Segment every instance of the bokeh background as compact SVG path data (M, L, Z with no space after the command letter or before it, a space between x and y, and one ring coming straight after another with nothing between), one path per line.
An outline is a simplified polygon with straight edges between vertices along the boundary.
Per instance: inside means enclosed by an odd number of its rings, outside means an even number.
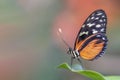
M118 0L83 0L30 0L0 0L0 80L88 80L88 79L76 74L72 73L68 71L61 70L56 67L62 62L66 62L70 63L70 56L66 54L65 50L66 48L62 42L60 42L60 39L58 35L56 35L59 27L62 29L62 36L67 43L73 47L74 42L76 35L79 31L80 27L84 21L90 13L97 9L104 9L106 12L108 16L107 34L109 39L108 49L107 50L105 55L97 60L93 61L92 62L83 60L84 66L85 64L86 69L91 69L100 72L105 75L120 75L120 63L119 65L120 59L120 25L120 10L119 12L120 5L120 1Z

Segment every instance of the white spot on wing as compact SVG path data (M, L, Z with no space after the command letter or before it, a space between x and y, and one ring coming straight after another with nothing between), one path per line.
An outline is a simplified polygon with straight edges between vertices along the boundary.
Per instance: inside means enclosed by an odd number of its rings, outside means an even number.
M97 24L96 27L99 28L102 26L99 24Z
M104 32L104 28L103 28L99 31Z
M106 19L103 20L106 21Z
M103 20L101 19L98 21L103 22Z
M98 17L94 18L97 20L100 18Z
M88 27L92 27L92 26L96 24L94 23L90 24L92 23L88 23L87 25Z
M102 37L103 40L106 40L104 39L106 38Z
M97 35L96 37L101 37L101 35Z
M98 32L99 31L97 31L94 29L92 29L93 32L92 33L94 34Z
M92 19L96 18L94 17L94 16L90 18Z
M104 25L106 25L105 22Z
M95 14L98 15L102 15L102 13L97 13L99 14Z
M88 35L88 31L87 30L86 35Z
M88 35L88 31L86 32L81 32L80 35L81 36L84 34Z
M102 57L103 55L103 53L100 53L99 57Z
M102 18L106 17L104 16L103 14Z
M79 36L81 36L86 32L81 32Z

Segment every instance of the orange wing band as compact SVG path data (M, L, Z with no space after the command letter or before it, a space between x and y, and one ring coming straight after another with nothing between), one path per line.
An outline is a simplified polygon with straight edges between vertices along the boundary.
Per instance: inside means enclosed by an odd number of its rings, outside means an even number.
M95 43L99 40L97 39L92 41L80 52L80 55L83 59L90 60L94 59L100 52L102 49L104 45L104 42L102 42L98 44Z

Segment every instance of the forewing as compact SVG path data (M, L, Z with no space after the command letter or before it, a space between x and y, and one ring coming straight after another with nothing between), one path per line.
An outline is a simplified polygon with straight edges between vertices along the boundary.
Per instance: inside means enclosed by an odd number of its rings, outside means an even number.
M102 33L105 34L106 32L107 17L104 11L102 10L97 10L93 12L85 21L80 30L78 34L75 42L74 49L80 48L80 46L78 45L82 44L83 41L90 36L98 33Z

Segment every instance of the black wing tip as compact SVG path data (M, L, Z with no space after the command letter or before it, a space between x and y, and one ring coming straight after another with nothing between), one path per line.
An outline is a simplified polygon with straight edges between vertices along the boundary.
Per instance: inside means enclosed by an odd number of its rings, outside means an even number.
M98 13L103 13L106 17L106 13L105 10L102 9L98 9L92 12L93 15L95 12L95 14Z
M98 9L93 12L104 12L105 14L105 10L101 9Z
M101 9L99 9L95 10L94 12L92 12L90 16L93 14L102 13L103 13L103 14L106 18L107 20L107 15L105 10ZM102 16L102 15L101 14L101 16Z
M107 16L105 10L101 9L97 9L91 13L86 20L90 17L90 16L95 15L99 13L101 13L103 14L99 16L101 16L104 15L107 19ZM85 22L86 22L86 21L85 20Z

